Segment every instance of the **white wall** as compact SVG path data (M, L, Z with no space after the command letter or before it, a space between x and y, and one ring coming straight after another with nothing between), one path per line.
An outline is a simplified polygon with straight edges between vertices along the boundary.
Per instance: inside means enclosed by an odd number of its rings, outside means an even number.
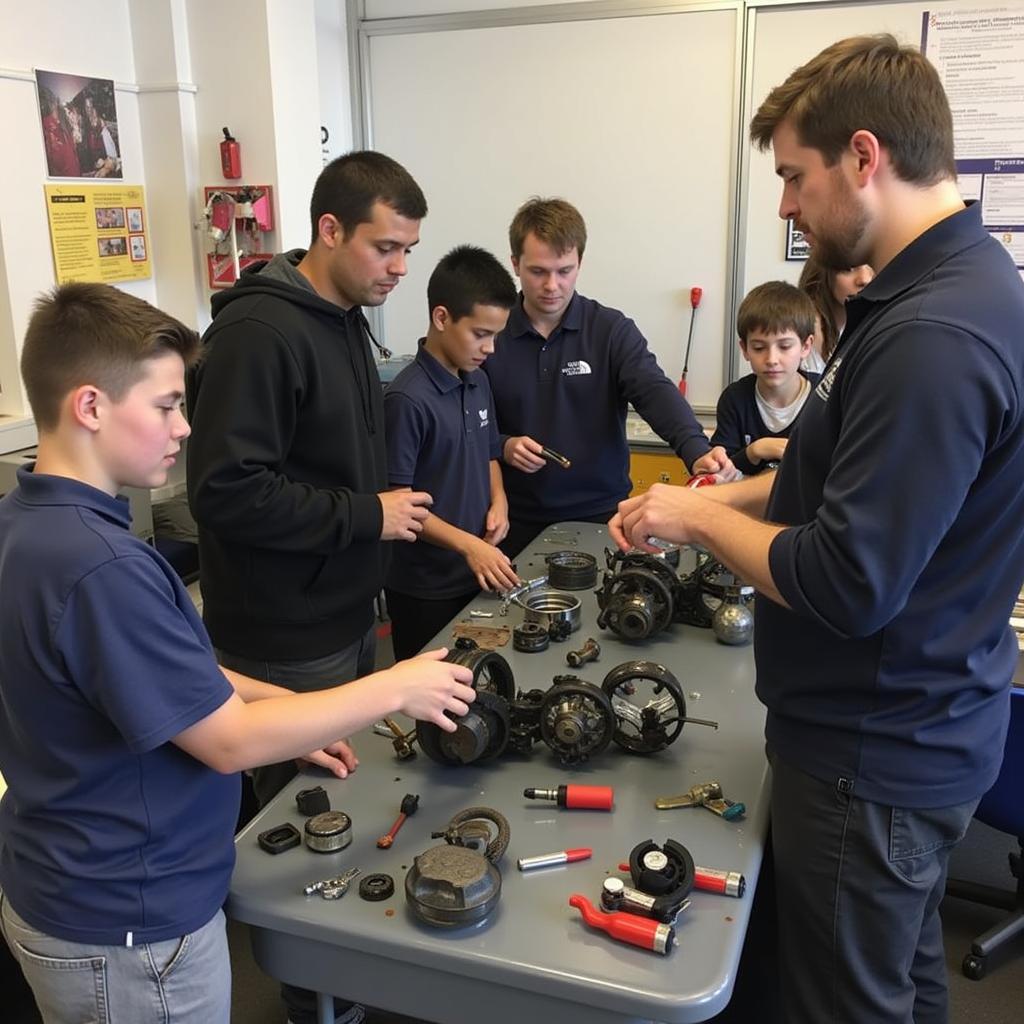
M43 190L47 177L33 67L114 79L125 183L146 183L141 143L128 0L49 0L45 3L26 4L6 2L0 15L0 117L5 136L4 186L0 191L0 233L4 246L4 275L0 282L10 314L0 319L0 415L21 416L27 408L16 367L22 339L35 297L55 284ZM150 280L126 284L124 289L152 301L156 298L155 283Z

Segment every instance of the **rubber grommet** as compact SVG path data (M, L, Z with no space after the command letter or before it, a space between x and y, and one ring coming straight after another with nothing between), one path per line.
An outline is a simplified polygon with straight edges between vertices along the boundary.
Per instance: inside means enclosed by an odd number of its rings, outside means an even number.
M384 873L372 873L363 877L359 884L359 896L363 899L369 901L381 901L393 896L395 887L393 877Z

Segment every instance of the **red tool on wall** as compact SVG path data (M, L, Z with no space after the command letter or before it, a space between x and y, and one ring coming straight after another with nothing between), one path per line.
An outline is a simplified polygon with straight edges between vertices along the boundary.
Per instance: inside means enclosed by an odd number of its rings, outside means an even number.
M690 295L691 314L689 325L687 342L684 359L684 364L678 388L681 395L686 396L687 384L688 363L692 342L695 314L702 298L702 288L696 286L691 288Z

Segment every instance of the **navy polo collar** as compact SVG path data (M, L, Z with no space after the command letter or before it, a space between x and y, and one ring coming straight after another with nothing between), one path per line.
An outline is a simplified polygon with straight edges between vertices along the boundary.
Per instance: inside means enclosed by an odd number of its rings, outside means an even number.
M466 373L462 371L456 376L446 369L425 347L425 338L420 338L415 360L440 393L445 394L464 384L474 388L478 386L475 378L478 371L473 371Z
M530 335L541 337L531 323L523 307L523 296L520 292L516 303L510 313L507 329L509 338L518 338ZM570 330L577 331L581 329L583 314L582 303L578 292L574 292L573 296L560 322L552 334L560 330Z
M972 200L961 210L936 223L899 252L863 290L847 302L847 324L844 334L848 334L870 311L875 304L889 302L912 287L943 263L958 253L989 238L982 224L980 203Z
M85 507L120 525L130 528L131 518L128 500L123 497L113 497L86 483L66 477L47 474L38 474L34 472L35 463L18 467L17 476L20 500L33 506L70 506Z

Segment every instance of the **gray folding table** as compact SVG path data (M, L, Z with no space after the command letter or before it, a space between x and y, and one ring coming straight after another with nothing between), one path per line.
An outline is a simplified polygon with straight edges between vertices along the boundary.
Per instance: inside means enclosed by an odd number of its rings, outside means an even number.
M555 674L569 673L564 654L593 635L603 647L600 659L575 672L598 686L613 667L627 660L650 659L666 665L682 683L690 716L718 720L719 730L688 724L673 745L652 757L631 756L613 745L581 767L564 769L546 746L538 742L530 756L507 755L482 766L444 767L420 754L412 761L398 762L388 740L368 731L354 738L361 766L347 781L302 774L240 833L227 912L250 926L255 959L270 976L318 992L445 1024L546 1024L619 1024L631 1021L693 1022L706 1020L722 1010L731 996L762 857L768 814L768 774L763 741L764 710L754 695L752 650L718 645L711 631L677 624L645 644L627 645L596 626L597 604L593 591L581 591L583 625L569 640L532 655L501 647L520 689L547 688ZM698 865L743 872L747 891L741 899L699 892L676 921L677 945L666 957L623 944L587 927L566 900L579 891L597 904L603 881L640 841L672 839L688 847ZM415 921L405 903L404 878L414 856L440 841L431 839L459 809L484 805L500 810L510 821L512 840L502 863L502 899L489 919L476 926L446 931ZM339 853L317 854L303 847L271 857L257 846L256 833L287 820L303 830L293 794L321 781L335 808L349 813L353 823L354 842ZM561 524L531 543L517 560L521 578L542 575L545 555L574 540L572 549L594 553L604 569L605 528L588 524ZM302 895L303 884L353 868L393 875L396 894L382 903L361 900L355 887L337 902ZM656 811L653 800L714 778L728 797L746 803L746 817L730 823L702 808ZM614 786L614 812L562 810L554 804L523 799L524 786L548 788L571 782ZM594 848L591 860L521 874L514 865L517 857L585 846ZM405 823L391 850L376 849L376 839L390 828L405 793L420 794L419 812ZM496 598L483 594L468 607L496 612L479 623L514 626L523 616L515 607L502 619ZM321 1014L326 1021L331 1000L321 997Z

